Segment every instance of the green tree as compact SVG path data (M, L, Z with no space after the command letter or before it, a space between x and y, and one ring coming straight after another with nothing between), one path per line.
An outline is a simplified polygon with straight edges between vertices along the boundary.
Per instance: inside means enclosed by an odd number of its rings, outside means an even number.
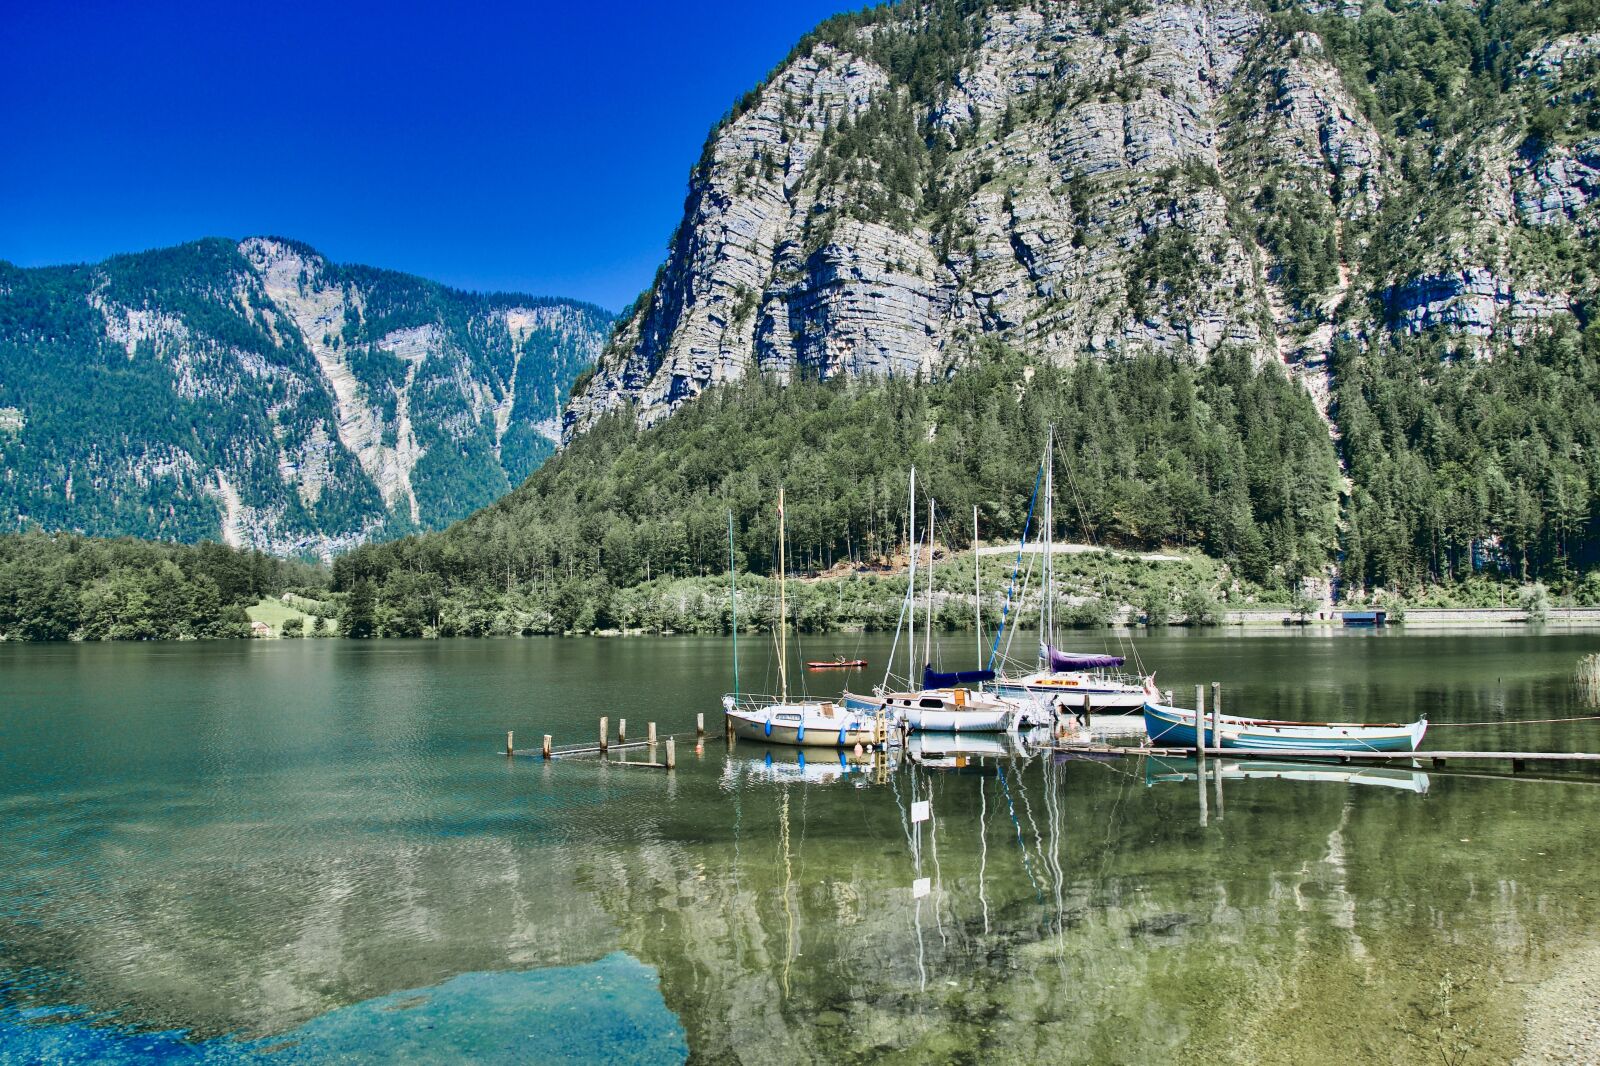
M1222 617L1218 604L1202 590L1193 590L1185 594L1180 605L1180 611L1184 618L1184 624L1190 626L1214 626L1220 624Z
M1165 586L1152 586L1139 598L1138 609L1147 627L1158 627L1168 625L1171 607L1171 594Z
M339 618L339 628L342 635L356 639L366 639L377 635L376 608L376 598L372 582L364 578L355 582L349 593Z

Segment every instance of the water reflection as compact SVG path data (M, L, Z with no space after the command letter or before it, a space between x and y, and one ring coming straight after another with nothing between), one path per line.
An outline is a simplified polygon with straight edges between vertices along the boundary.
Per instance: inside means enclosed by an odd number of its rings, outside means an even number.
M1222 757L1208 760L1204 767L1204 772L1215 774L1225 781L1252 781L1275 780L1382 787L1420 794L1428 793L1430 776L1421 770L1394 767L1345 766L1294 761L1276 761L1260 759L1234 760ZM1202 771L1202 765L1194 759L1178 759L1152 756L1145 759L1145 782L1148 787L1161 783L1195 781Z
M203 649L68 649L34 660L29 649L0 648L12 695L0 723L0 1001L16 1012L69 1005L191 1042L279 1039L341 1009L467 975L586 965L620 950L659 973L660 996L696 1060L719 1062L960 1061L1440 1061L1440 1039L1470 1027L1474 1061L1514 1059L1540 983L1566 965L1558 951L1589 945L1599 913L1600 790L1587 785L1299 766L1210 759L1206 781L1192 765L1070 759L983 737L927 738L885 763L710 741L673 772L492 756L505 729L588 738L596 718L638 700L636 676L651 676L663 731L686 728L717 693L703 666L716 644L636 641L620 669L616 642L387 645L380 670L365 649L251 648L225 673L209 670ZM1489 703L1524 718L1531 699L1553 718L1572 699L1571 647L1528 636L1507 656L1493 643L1334 639L1326 656L1309 640L1172 637L1163 660L1239 671L1262 700L1272 684L1299 690L1312 718L1332 717L1348 696L1323 675L1439 721L1480 719ZM1203 830L1185 782L1206 796L1212 818ZM482 1008L466 1002L440 1026L469 1025ZM1522 673L1497 689L1498 656ZM1593 750L1594 737L1574 732L1556 740ZM1505 743L1497 729L1473 729L1474 741ZM255 722L268 697L284 718ZM1297 673L1271 680L1288 652Z

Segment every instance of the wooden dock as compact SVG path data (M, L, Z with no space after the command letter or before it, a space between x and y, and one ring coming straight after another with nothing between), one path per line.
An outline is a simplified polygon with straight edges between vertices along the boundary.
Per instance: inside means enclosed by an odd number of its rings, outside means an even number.
M1175 747L1151 747L1087 743L1081 744L1056 742L1046 749L1061 753L1100 756L1191 758L1199 756L1234 760L1247 759L1309 759L1327 763L1370 764L1429 762L1439 769L1454 761L1509 762L1513 773L1521 772L1532 764L1548 765L1558 763L1576 764L1600 770L1600 753L1572 752L1538 752L1475 750L1438 750L1428 749L1400 752L1377 752L1366 750L1277 749L1267 750L1209 747L1202 749Z
M514 744L514 731L506 731L505 757L536 757L547 761L564 757L597 755L609 765L670 770L676 769L676 741L678 737L694 737L696 744L696 754L702 753L705 740L704 714L696 714L696 730L692 733L658 735L656 722L647 722L647 736L645 740L626 741L626 720L620 721L616 743L611 742L608 717L600 717L597 743L554 747L551 734L543 735L540 749L517 749ZM624 752L638 748L650 748L652 760L610 759L611 751ZM658 743L664 748L664 760L658 762L653 759Z

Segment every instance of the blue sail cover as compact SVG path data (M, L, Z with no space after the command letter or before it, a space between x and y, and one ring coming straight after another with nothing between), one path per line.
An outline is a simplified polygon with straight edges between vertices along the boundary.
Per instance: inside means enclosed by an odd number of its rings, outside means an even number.
M1052 672L1108 668L1122 665L1125 661L1124 657L1101 654L1086 654L1063 652L1046 645L1047 657Z
M991 670L978 670L947 673L935 672L930 665L925 665L923 676L923 689L947 688L959 684L978 683L994 680L995 672Z

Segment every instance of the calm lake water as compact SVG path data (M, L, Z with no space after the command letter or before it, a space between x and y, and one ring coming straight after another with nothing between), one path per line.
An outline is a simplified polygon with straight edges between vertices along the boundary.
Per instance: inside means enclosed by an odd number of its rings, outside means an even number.
M1505 1062L1557 1025L1573 975L1600 958L1600 775L1551 781L1412 771L1297 779L1227 770L1202 828L1192 765L1011 758L952 769L843 774L832 757L716 741L680 749L677 773L496 755L511 728L522 746L590 740L599 715L683 732L702 710L714 735L732 663L725 639L639 638L350 643L335 641L0 648L0 1061L476 1061ZM1447 728L1446 723L1585 715L1572 668L1600 642L1595 632L1319 633L1228 631L1137 636L1133 647L1182 701L1197 681L1222 681L1226 710L1288 717L1434 721L1429 746L1600 751L1600 723ZM886 658L887 637L809 638L804 654ZM739 645L746 688L773 687L770 641L752 636ZM977 653L971 635L949 635L943 661L954 667ZM911 801L932 800L932 822L909 823ZM837 692L841 676L810 675L812 692Z

